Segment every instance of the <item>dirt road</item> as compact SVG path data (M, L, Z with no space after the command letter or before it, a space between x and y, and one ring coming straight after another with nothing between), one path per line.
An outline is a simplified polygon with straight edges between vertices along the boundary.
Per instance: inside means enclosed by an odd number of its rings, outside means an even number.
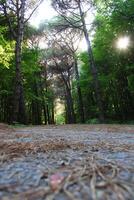
M49 200L53 199L58 200L80 200L97 200L95 199L103 200L107 199L114 200L118 199L123 200L134 200L134 139L134 126L116 125L64 125L62 126L37 126L12 129L8 127L0 126L0 200L5 200L14 199L21 200L25 199L30 200Z

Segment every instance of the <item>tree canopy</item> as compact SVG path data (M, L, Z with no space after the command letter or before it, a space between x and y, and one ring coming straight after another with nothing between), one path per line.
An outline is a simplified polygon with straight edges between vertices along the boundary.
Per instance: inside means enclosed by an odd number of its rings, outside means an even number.
M28 21L34 11L42 1L27 1L23 0L15 2L2 0L0 3L1 12L0 13L0 121L8 123L42 124L65 123L98 123L102 122L109 123L133 123L134 113L134 18L133 9L134 5L134 1L114 0L102 1L104 0L77 0L66 0L52 0L52 5L59 15L51 20L42 22L38 28L32 27ZM128 39L128 44L122 48L118 48L117 43L119 39L124 37ZM87 43L87 50L79 50L79 44L84 37ZM93 23L87 23L94 14ZM28 8L29 11L26 18L25 12Z

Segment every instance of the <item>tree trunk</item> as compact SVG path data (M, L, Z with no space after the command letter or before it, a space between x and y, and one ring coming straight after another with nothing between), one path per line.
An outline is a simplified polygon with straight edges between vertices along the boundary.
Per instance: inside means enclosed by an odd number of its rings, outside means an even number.
M81 7L80 2L79 0L78 2L79 10L80 14L83 27L83 30L84 34L87 44L88 48L89 62L91 67L91 71L93 78L95 90L97 103L99 110L99 116L100 122L104 122L104 115L102 103L99 84L98 78L98 74L97 69L95 65L93 54L90 41L89 39L88 32L86 26L85 20L84 18L84 14Z
M20 11L18 8L17 19L17 32L16 36L15 53L15 69L16 67L15 76L15 85L14 89L13 106L13 111L12 122L15 121L26 124L26 116L25 109L24 96L22 78L21 67L21 63L22 43L23 39L24 25L24 18L25 4L25 0L22 0L21 7Z
M68 98L67 94L66 96L65 94L66 102L66 124L72 124L73 123L72 120L73 122L72 117L70 106L70 104Z
M64 83L65 89L65 95L66 99L67 111L68 119L68 123L72 123L70 124L75 123L76 123L75 116L74 108L73 101L71 93L71 89L70 86L69 81L66 80L62 72L61 71L61 76Z
M51 124L55 124L54 115L54 102L52 102L51 115Z
M45 125L47 125L47 119L46 106L44 101L43 103L43 111L44 115Z
M66 96L65 94L66 98L67 107L68 113L67 111L68 115L68 123L70 123L71 124L77 122L75 120L75 116L73 104L73 101L71 93L70 88L66 87Z
M21 44L20 39L19 37L17 42L16 40L15 60L16 71L15 78L15 85L14 89L13 106L13 116L12 121L16 121L17 123L17 121L21 123L24 123L25 125L26 121L25 106L24 99L24 95L22 82L21 67L21 46L20 48Z
M74 58L75 64L74 62L75 66L74 65L75 69L75 75L77 87L78 101L78 105L80 117L82 123L84 123L85 122L84 109L82 95L80 85L80 81L78 69L77 60L78 59Z
M32 124L37 125L43 124L42 123L41 118L41 114L42 114L40 105L38 101L39 100L33 100L32 103Z
M50 113L49 109L49 105L47 103L46 107L47 115L47 120L48 124L51 124L50 115L49 111Z
M134 111L133 113L134 107L134 106L131 94L129 90L127 75L127 74L124 69L122 69L120 68L118 73L117 74L117 81L116 85L117 93L118 96L117 96L119 103L119 108L122 120L124 121L132 119L134 116Z

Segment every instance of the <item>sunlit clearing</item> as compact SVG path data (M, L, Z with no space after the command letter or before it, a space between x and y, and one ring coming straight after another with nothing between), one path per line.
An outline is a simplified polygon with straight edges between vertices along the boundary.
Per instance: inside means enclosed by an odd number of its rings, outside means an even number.
M125 36L126 37L122 37L118 39L117 44L117 48L122 49L127 49L130 43L130 41L129 37Z

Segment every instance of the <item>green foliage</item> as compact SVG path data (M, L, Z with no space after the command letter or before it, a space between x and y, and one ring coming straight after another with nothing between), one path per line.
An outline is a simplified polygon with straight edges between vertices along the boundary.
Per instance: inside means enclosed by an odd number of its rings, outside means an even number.
M9 127L14 128L23 128L26 127L24 128L28 127L29 127L29 126L22 124L21 124L17 122L13 123L15 124L9 126Z
M132 12L133 1L125 3L127 2L119 1L110 0L105 5L104 1L98 1L98 13L95 20L93 27L95 31L93 42L93 52L96 65L98 69L99 81L101 88L101 93L102 99L106 120L107 121L120 121L120 123L127 119L131 119L134 114L133 110L134 108L134 75L133 55L134 51L133 44L134 24ZM88 56L86 52L79 54L79 58L81 62L80 83L82 90L83 97L85 110L85 116L88 122L88 118L96 119L98 111L95 105L96 99L94 92L93 83L91 72L88 65ZM125 35L129 36L131 41L129 48L124 51L117 49L116 44L118 38Z
M100 123L98 119L97 118L93 118L88 120L87 119L86 124L99 124Z
M3 36L4 32L5 32L5 28L1 27L0 28L0 67L4 67L9 68L11 63L12 58L13 59L14 54L13 50L14 52L13 48L14 50L14 42L7 41Z
M134 17L133 15L134 1L112 0L105 1L101 0L95 1L96 15L92 28L94 31L94 36L92 44L94 59L98 70L99 82L101 90L101 94L106 121L108 123L124 123L133 124L134 112L134 41ZM22 58L22 74L28 122L33 124L52 123L54 110L54 102L56 98L61 98L65 103L65 87L59 75L56 70L53 70L46 64L55 63L51 58L59 59L64 75L66 75L66 68L67 62L62 63L62 62L68 49L62 50L55 44L55 48L43 49L41 50L38 45L39 40L46 30L45 35L49 31L62 31L63 27L64 19L57 17L50 22L46 22L40 26L39 30L28 25L26 26L24 38ZM10 39L10 34L6 24L2 16L0 16L1 23L0 28L0 109L0 121L8 122L12 112L11 104L13 93L14 77L15 73L14 58L14 41ZM89 58L87 52L81 52L77 57L79 65L79 71L80 81L76 82L73 78L74 77L73 70L70 73L70 82L69 82L73 98L73 104L77 122L81 123L79 110L77 90L77 84L79 84L81 89L85 115L85 120L87 124L95 124L99 123L97 116L98 116L98 110L96 104L96 99L93 81L89 64ZM129 36L131 43L128 49L123 51L118 49L116 46L117 39L123 36ZM59 114L55 119L57 124L65 124L65 114ZM52 42L48 34L47 43ZM32 44L29 48L28 41L32 41ZM65 26L70 25L66 22Z
M56 124L63 125L61 124L65 124L65 118L64 114L58 114L60 115L56 115Z

